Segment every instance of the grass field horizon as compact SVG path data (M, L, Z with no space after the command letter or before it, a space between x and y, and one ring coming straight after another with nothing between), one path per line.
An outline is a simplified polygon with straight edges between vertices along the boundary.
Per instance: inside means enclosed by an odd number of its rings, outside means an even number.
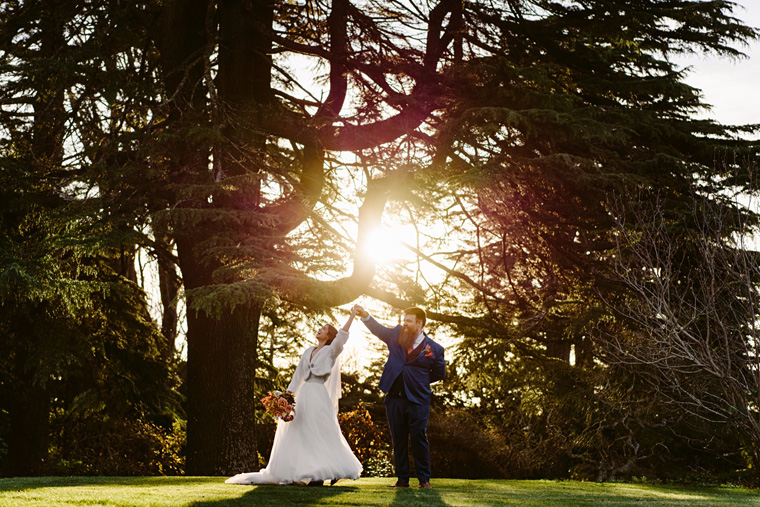
M228 507L303 505L369 506L479 506L520 505L531 506L562 505L566 507L602 504L606 506L650 505L677 506L683 505L760 506L760 490L726 486L688 486L610 482L606 483L566 481L530 480L486 480L438 479L433 481L433 490L419 490L414 483L410 489L391 489L392 478L363 478L356 481L344 480L334 486L314 487L288 486L242 486L224 484L225 477L34 477L0 479L0 507L28 507L72 506L145 507Z

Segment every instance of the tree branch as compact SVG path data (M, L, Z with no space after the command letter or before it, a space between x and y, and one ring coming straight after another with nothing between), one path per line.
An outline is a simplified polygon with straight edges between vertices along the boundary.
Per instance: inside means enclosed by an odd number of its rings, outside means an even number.
M355 250L352 273L348 276L332 281L322 281L314 279L289 266L281 266L272 270L261 270L257 277L267 284L276 288L284 299L311 308L328 308L351 302L366 291L374 278L376 265L371 255L367 255L371 232L378 227L391 189L406 175L402 173L395 173L378 179L369 181L364 202L359 210L357 246Z
M451 314L445 314L426 309L425 311L428 318L439 322L463 326L480 328L488 330L497 336L505 336L505 327L487 317L469 317L461 315ZM365 288L364 294L400 310L413 306L418 306L424 302L403 299L391 293L372 287Z
M280 235L285 235L300 225L307 217L313 207L318 201L325 183L324 166L324 151L316 144L308 144L304 147L302 159L302 169L300 183L296 189L287 197L263 208L262 213L277 216L278 220L275 229Z
M330 90L327 98L315 115L315 118L330 117L338 117L344 103L347 91L347 77L346 60L348 52L346 32L347 26L348 0L333 0L332 9L328 19L330 35Z

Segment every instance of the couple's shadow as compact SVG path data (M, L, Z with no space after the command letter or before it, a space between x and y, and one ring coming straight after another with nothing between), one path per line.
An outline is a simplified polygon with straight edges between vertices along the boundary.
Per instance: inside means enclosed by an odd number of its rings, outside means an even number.
M338 485L319 487L308 487L292 485L259 485L253 487L241 496L236 498L192 502L189 507L220 507L271 506L282 507L290 505L329 505L328 498L360 490L355 486L342 486Z
M364 496L369 492L356 486L348 485L343 486L339 485L321 487L317 488L294 486L260 485L253 488L238 498L193 502L190 507L221 507L270 506L283 507L289 505L321 505L330 504L329 498L344 495L349 498L341 499L340 503L350 499L351 495ZM435 489L421 490L414 488L407 489L383 490L376 493L385 498L376 498L369 503L376 505L402 506L414 505L447 506ZM357 498L356 502L348 504L361 504L366 503L361 498Z

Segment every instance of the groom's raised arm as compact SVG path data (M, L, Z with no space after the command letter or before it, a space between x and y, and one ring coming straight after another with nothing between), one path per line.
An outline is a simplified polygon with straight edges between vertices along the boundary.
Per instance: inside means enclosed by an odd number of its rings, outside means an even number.
M357 314L365 325L370 331L372 333L387 344L393 339L394 332L394 328L389 328L380 324L365 310L360 306L357 305Z
M387 344L392 340L394 333L394 329L384 326L379 323L370 315L366 319L362 319L365 325L370 331L373 334L383 341Z

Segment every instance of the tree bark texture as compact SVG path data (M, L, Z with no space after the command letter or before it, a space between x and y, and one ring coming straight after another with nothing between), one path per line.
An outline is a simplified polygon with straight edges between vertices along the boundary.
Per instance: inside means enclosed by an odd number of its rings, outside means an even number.
M258 469L254 419L255 399L254 393L255 369L257 360L258 332L261 307L256 301L241 305L222 316L188 310L187 407L187 457L186 472L190 475L227 475ZM185 237L178 242L178 250L186 288L191 289L211 285L211 270L196 260L193 251L194 242ZM188 309L194 301L189 297Z

